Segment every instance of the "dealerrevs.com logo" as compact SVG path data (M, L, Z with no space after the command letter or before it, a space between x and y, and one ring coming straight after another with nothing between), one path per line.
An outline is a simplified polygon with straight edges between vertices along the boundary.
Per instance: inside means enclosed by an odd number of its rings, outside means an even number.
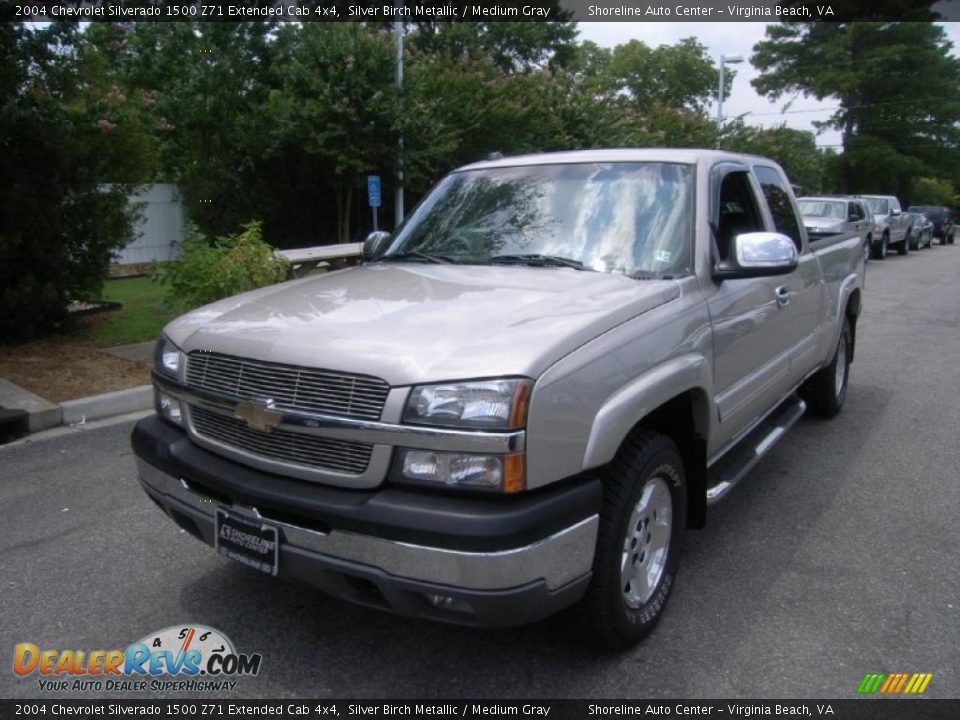
M13 672L24 678L37 676L38 689L45 692L106 691L152 692L161 691L222 691L235 689L239 676L257 676L263 658L259 653L248 654L238 653L233 644L223 633L213 628L197 625L172 626L146 637L122 650L74 650L42 649L33 643L19 643L14 648Z

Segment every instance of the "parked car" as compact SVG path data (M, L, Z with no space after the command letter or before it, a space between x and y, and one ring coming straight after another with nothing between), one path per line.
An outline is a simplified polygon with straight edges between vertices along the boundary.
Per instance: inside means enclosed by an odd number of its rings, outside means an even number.
M953 244L955 233L952 211L946 207L938 206L916 205L918 206L910 206L909 211L922 213L930 220L933 225L933 236L939 239L941 245Z
M904 215L907 215L911 223L908 231L910 249L915 250L932 247L933 234L933 223L922 213L909 211Z
M895 196L883 195L862 195L871 212L874 220L873 234L874 242L874 257L878 259L885 258L889 248L896 248L901 255L906 255L909 251L908 231L909 223L907 218L903 214L899 200Z
M873 226L872 216L863 200L855 197L839 196L809 196L797 198L798 207L809 238L814 241L822 237L840 233L849 234L858 234L862 240L865 260L868 260L872 252Z
M177 526L235 560L265 573L310 583L346 600L411 616L479 626L506 626L531 622L576 604L575 623L593 642L615 649L633 645L654 628L676 583L685 530L704 525L708 505L720 501L806 411L833 417L844 406L865 278L860 235L841 235L812 249L785 174L773 160L707 149L572 151L492 160L463 167L439 181L395 235L374 232L364 245L365 264L256 290L192 311L167 325L158 343L153 374L157 414L137 423L131 438L143 489Z

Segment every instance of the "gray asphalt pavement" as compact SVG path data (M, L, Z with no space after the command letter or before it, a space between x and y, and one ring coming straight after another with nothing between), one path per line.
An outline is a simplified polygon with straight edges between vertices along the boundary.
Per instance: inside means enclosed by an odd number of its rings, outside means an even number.
M10 671L14 643L30 641L46 649L117 649L166 626L196 622L219 628L244 652L263 653L261 675L241 681L235 694L250 697L665 697L852 697L865 672L933 672L928 697L960 697L960 322L960 246L937 247L871 264L847 406L835 421L803 420L709 518L707 529L690 533L672 602L659 628L640 647L621 655L600 654L576 645L562 619L508 631L478 631L407 619L343 604L310 589L265 577L222 558L173 526L138 488L128 439L131 422L0 448L0 697L38 696L36 676L21 680Z

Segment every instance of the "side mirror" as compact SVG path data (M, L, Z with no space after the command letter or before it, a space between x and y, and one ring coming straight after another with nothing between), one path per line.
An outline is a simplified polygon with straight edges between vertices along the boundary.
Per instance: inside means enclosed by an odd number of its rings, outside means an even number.
M894 217L902 215L901 214L901 210L899 209L894 209L896 208L892 209L890 214Z
M852 213L850 213L847 218L848 222L858 222L860 219L856 214Z
M799 259L795 243L786 235L774 232L752 232L738 235L734 238L730 258L717 266L713 274L714 278L719 280L774 276L791 273L797 266Z
M391 233L384 231L374 231L367 236L363 243L362 252L363 261L368 261L377 259L387 247L392 237Z

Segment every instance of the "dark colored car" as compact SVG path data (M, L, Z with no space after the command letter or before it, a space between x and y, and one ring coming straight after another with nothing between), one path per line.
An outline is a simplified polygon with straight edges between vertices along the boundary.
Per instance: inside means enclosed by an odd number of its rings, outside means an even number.
M943 206L916 205L908 207L908 211L912 213L921 213L927 217L933 224L933 236L939 239L941 245L950 244L954 244L955 227L951 210Z
M908 232L908 240L910 249L915 250L932 247L933 234L933 224L923 213L917 212L910 212L906 213L911 222Z

